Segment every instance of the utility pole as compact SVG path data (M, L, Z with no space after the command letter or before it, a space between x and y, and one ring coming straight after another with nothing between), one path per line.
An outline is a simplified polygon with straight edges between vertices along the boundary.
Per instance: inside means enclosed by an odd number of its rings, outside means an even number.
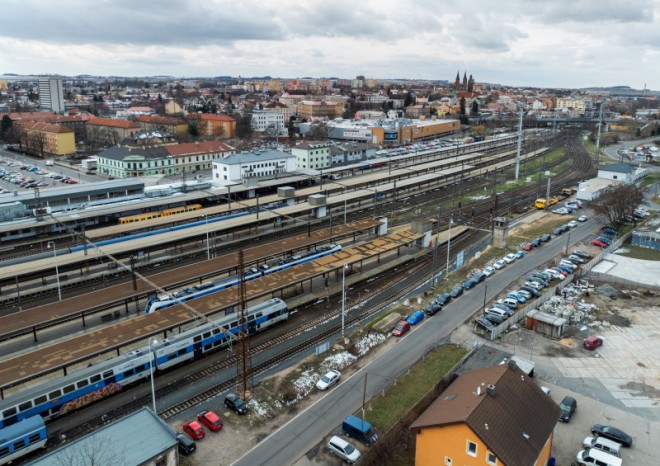
M596 169L598 169L599 165L599 154L600 138L602 123L603 107L603 103L602 101L600 105L599 118L598 129L596 142L596 146L595 161Z
M546 194L546 198L545 209L548 209L550 204L550 195L551 183L551 179L552 178L548 177L547 182Z
M519 124L518 133L517 148L515 166L515 180L516 184L518 183L519 175L520 156L521 152L522 133L523 113L522 108L519 113Z
M251 358L249 344L249 333L248 312L246 298L246 289L244 273L244 255L243 250L239 250L239 268L238 272L240 278L238 290L239 294L239 308L237 340L237 351L236 355L237 365L237 390L245 400L249 400L252 387L252 373Z

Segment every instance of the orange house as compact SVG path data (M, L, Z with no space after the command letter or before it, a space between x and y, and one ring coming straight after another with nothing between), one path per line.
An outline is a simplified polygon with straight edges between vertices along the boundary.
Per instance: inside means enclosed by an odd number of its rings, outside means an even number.
M416 435L416 466L465 466L469 465L490 466L546 466L550 458L554 429L560 414L560 407L538 387L535 381L517 367L514 362L463 373L411 424L411 429Z
M213 136L227 138L231 138L235 137L236 125L236 120L228 115L218 114L210 114L199 113L195 114L190 114L186 117L191 120L196 120L199 126L199 131L202 136Z

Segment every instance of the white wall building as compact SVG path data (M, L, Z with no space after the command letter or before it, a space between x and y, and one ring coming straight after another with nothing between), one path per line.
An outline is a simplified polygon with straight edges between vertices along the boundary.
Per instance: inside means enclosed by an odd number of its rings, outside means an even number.
M616 163L600 168L598 171L598 178L621 181L627 184L632 184L647 176L649 170L639 167L639 168L622 163Z
M58 78L39 78L38 83L40 104L40 108L51 110L57 113L63 113L65 109L64 102L64 98L62 80Z
M331 154L329 142L313 141L304 142L291 148L291 155L296 157L297 166L300 168L311 169L322 169L331 167Z
M262 133L273 131L273 134L281 135L286 132L284 114L274 110L255 110L252 115L251 125L254 131Z
M262 178L275 177L279 174L296 171L296 157L281 151L269 150L261 150L254 152L244 152L217 159L213 161L213 180L239 182L245 179L254 178Z

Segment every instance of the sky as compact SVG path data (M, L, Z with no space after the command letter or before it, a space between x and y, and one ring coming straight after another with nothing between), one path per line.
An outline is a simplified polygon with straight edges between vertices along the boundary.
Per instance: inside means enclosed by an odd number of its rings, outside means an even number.
M453 81L458 71L474 75L475 81L515 86L570 88L619 85L660 90L660 0L311 0L1 0L0 7L3 19L0 23L0 73L123 76L171 75L176 77L219 76L268 76L284 78L321 77L395 79L436 79Z

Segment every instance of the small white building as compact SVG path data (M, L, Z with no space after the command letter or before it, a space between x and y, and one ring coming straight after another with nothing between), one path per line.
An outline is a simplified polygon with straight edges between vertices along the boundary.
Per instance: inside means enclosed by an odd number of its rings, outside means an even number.
M647 176L649 170L638 167L634 167L634 166L622 163L616 163L600 168L598 171L598 178L621 181L627 184L632 184Z
M275 110L257 110L252 113L251 127L254 131L262 133L272 131L274 135L282 135L286 133L284 114Z
M254 152L242 152L213 160L213 180L224 181L241 182L246 179L253 178L262 178L275 177L280 174L292 172L296 171L296 157L290 154L281 151L271 150L258 150Z
M299 168L321 170L332 166L331 157L330 143L322 141L306 141L291 148L291 155L296 157L296 163Z

